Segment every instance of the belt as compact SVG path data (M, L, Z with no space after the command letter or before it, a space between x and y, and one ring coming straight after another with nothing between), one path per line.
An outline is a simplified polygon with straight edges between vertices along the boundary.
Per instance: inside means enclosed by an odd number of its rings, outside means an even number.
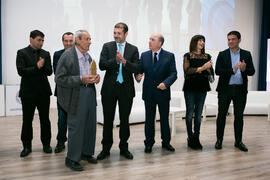
M94 84L82 84L81 86L83 87L90 88L94 88Z
M229 87L240 87L244 85L242 84L231 84L233 85L229 85Z

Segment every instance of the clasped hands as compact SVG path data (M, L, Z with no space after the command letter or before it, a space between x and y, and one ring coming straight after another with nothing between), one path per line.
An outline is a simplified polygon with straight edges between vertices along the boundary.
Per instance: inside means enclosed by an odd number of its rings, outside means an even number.
M116 58L116 62L119 64L121 62L124 64L126 64L126 61L123 56L118 52L120 51L117 51Z
M83 75L82 78L82 83L85 84L95 84L93 83L98 84L100 80L100 75L98 74L96 75Z
M236 73L238 69L239 67L242 72L245 71L246 67L246 64L244 60L239 62L235 65L234 69L234 73Z
M200 73L205 70L209 70L210 71L211 66L212 68L212 61L211 60L207 62L202 66L196 69L198 70L195 72Z
M45 61L44 58L40 57L38 63L37 61L37 65L38 69L41 69L44 65Z

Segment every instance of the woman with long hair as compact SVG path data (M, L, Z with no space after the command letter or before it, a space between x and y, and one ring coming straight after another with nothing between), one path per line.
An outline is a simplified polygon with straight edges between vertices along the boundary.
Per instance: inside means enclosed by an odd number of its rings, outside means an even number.
M187 139L188 147L195 149L201 149L203 148L200 142L199 137L200 133L201 117L205 99L206 97L207 91L210 91L209 76L213 76L214 72L212 66L211 56L205 52L205 37L201 35L196 35L192 37L190 44L189 52L184 55L184 61L183 65L185 78L183 89L184 93L186 108L186 125L188 138ZM194 130L192 129L192 125L193 113L194 115Z

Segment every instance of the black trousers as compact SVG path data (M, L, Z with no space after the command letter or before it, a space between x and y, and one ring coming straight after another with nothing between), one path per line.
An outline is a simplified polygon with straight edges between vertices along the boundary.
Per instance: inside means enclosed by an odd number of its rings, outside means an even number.
M58 128L57 139L57 143L61 144L65 144L65 143L67 140L67 112L65 112L65 110L61 107L59 103L57 101L58 117L58 124L57 122Z
M31 148L31 142L33 138L33 130L32 123L35 110L37 107L38 111L40 120L41 137L41 141L43 145L43 146L50 145L51 137L51 126L49 118L50 97L48 96L46 97L25 98L21 98L23 115L23 119L21 135L21 139L24 147L29 148Z
M234 117L234 127L235 141L237 142L241 142L242 140L243 124L243 114L245 107L246 103L247 95L242 85L230 85L226 92L220 93L218 93L218 110L217 125L217 129L216 133L217 139L219 139L223 140L224 132L226 121L226 116L228 112L229 104L230 106L231 101L233 101Z
M166 145L170 144L171 137L170 133L169 122L169 112L170 100L162 100L164 101L159 100L159 97L158 97L150 99L144 100L145 104L145 114L146 118L145 119L145 138L146 138L144 142L145 146L153 146L155 142L155 123L156 111L156 107L158 106L160 117L160 124L161 134L162 144Z
M128 148L128 142L127 142L130 136L129 117L131 110L133 101L133 97L128 96L126 91L126 87L124 85L120 84L116 84L112 90L113 92L113 96L102 96L101 98L103 109L104 122L103 131L103 140L102 138L103 151L105 151L109 152L113 143L113 123L115 115L116 105L117 101L118 102L119 112L120 124L120 128L119 133L120 141L119 146L120 150L127 150Z

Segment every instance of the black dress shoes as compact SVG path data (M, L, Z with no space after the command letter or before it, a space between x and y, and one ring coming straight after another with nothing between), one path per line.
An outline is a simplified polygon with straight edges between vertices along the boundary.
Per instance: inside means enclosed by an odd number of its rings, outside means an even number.
M97 159L98 160L102 160L110 156L110 152L106 151L103 151L103 150L98 154Z
M71 160L66 157L65 162L66 167L67 167L74 171L83 171L84 170L82 166L77 162Z
M176 151L175 150L173 146L169 144L162 144L162 148L172 152Z
M145 149L145 153L151 153L152 151L152 146L146 146Z
M195 137L194 142L195 142L195 146L197 150L202 150L203 148L203 146L201 145L199 137Z
M222 140L218 139L215 145L215 149L220 150L218 149L222 149Z
M188 137L187 141L188 143L188 147L192 148L190 149L198 150L202 150L203 147L200 142L199 137L193 136L192 137Z
M43 146L43 149L44 153L52 153L52 148L50 147L52 146L47 145Z
M25 157L29 155L32 151L31 152L31 148L24 148L20 154L20 157Z
M187 139L187 143L188 147L192 149L196 149L195 142L194 143L194 138L192 137L188 137Z
M246 145L241 142L238 143L235 143L234 146L240 150L246 152L248 151L248 148L245 146Z
M65 145L63 144L57 143L57 144L54 151L55 153L59 153L63 151L65 149Z
M127 150L120 150L120 155L128 159L133 159L133 157L132 153L131 153Z
M84 160L88 161L88 163L97 164L97 159L90 155L83 155L82 154L81 159Z

